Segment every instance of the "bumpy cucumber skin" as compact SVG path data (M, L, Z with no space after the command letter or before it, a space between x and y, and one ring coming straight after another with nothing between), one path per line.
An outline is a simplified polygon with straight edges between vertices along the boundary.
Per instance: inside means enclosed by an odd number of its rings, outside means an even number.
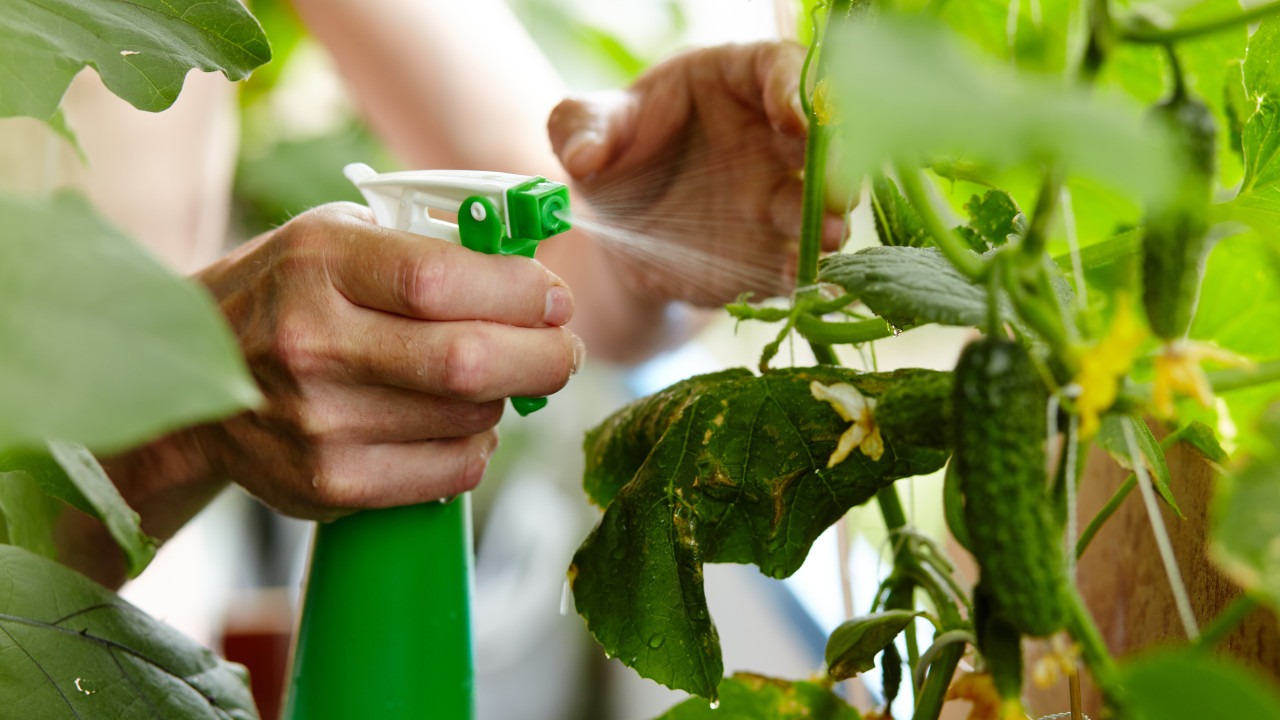
M980 568L982 585L990 599L991 611L1023 635L1048 636L1063 626L1065 611L1060 528L1052 519L1045 474L1045 453L1047 392L1025 349L1010 340L987 336L969 344L962 353L955 372L954 417L957 443L953 459L964 499L964 513L974 556Z
M1209 250L1207 211L1214 177L1217 127L1212 112L1201 102L1182 93L1156 107L1152 115L1171 129L1188 166L1172 202L1147 214L1143 242L1143 299L1149 325L1155 334L1165 340L1175 340L1185 335L1193 318L1206 258Z
M1023 675L1023 656L1021 646L1021 637L1018 631L996 613L992 601L983 584L979 583L975 587L973 593L975 631L978 647L986 662L986 667L1000 696L1007 699L1018 699L1021 695Z

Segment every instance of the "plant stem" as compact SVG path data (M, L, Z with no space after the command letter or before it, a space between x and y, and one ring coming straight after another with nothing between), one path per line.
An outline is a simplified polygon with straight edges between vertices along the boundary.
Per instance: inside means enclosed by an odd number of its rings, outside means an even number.
M1267 360L1248 368L1234 368L1208 373L1208 378L1215 393L1220 393L1247 388L1272 382L1280 381L1280 359Z
M1130 473L1122 485L1092 519L1079 538L1076 545L1076 555L1077 559L1081 558L1092 540L1102 526L1114 513L1123 501L1136 486L1137 482L1136 475Z
M839 359L830 345L819 342L809 341L809 345L813 353L818 364L823 365L841 365Z
M1078 593L1073 587L1067 590L1067 612L1066 627L1073 639L1080 645L1082 657L1090 669L1096 685L1102 693L1104 699L1118 711L1115 715L1123 718L1132 717L1132 713L1124 712L1127 702L1119 681L1119 674L1109 650Z
M799 333L808 341L825 345L844 344L855 344L884 338L892 335L892 330L884 319L876 318L864 321L846 322L828 322L803 313L797 316L795 326Z
M801 294L811 293L817 278L818 263L821 247L821 233L826 210L825 193L826 162L832 134L831 127L819 124L815 116L810 116L810 127L806 144L803 188L802 193L802 221L797 273L797 286Z
M943 222L937 213L921 182L918 170L902 162L896 162L895 167L904 195L920 217L936 245L959 272L972 280L981 280L986 271L985 264L980 257L965 247L959 239Z
M960 660L963 656L966 647L964 643L952 643L941 651L930 667L924 684L917 696L913 720L936 720L940 715L947 690Z
M893 579L885 605L886 609L913 609L915 583L911 576L911 557L904 540L902 546L897 546L895 541ZM896 538L897 531L906 526L907 520L899 497L893 484L879 490L876 497L890 539ZM906 639L909 667L914 667L920 656L913 625L906 632ZM913 693L920 689L913 687Z
M1273 2L1223 17L1192 23L1168 29L1148 29L1123 31L1120 36L1123 41L1138 44L1165 44L1177 42L1229 29L1238 25L1250 23L1280 12L1280 2Z
M1022 244L1021 253L1025 264L1038 263L1045 250L1047 235L1046 230L1049 220L1056 208L1062 185L1062 173L1051 167L1044 174L1034 210L1030 219L1028 229Z

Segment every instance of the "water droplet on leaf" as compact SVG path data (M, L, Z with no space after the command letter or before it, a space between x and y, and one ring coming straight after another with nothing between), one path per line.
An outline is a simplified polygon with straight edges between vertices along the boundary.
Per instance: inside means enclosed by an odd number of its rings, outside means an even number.
M717 710L720 705L720 701L717 699L710 701L710 710Z
M663 644L665 639L662 634L658 633L651 636L648 641L649 647L655 649L660 648Z

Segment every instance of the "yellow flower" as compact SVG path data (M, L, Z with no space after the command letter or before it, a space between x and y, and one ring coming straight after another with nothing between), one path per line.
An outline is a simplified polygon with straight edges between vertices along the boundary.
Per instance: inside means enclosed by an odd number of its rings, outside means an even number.
M818 124L824 126L831 125L839 122L839 118L835 108L832 103L829 79L824 77L815 85L813 96L813 112Z
M1059 633L1051 638L1051 650L1039 659L1033 669L1033 680L1039 688L1048 688L1056 684L1062 675L1071 676L1078 668L1079 646L1071 642L1065 634Z
M1131 368L1134 356L1145 335L1143 328L1135 319L1127 297L1121 296L1107 335L1082 355L1079 371L1073 382L1080 388L1080 393L1075 402L1077 411L1081 418L1080 434L1082 438L1092 437L1100 426L1100 415L1115 403L1120 380Z
M1175 342L1166 345L1162 353L1154 359L1155 377L1152 394L1152 401L1157 414L1166 418L1174 416L1174 394L1179 393L1192 397L1205 407L1212 406L1214 396L1206 374L1201 367L1201 363L1208 360L1234 367L1247 367L1253 365L1248 359L1209 344L1185 342Z
M991 675L984 673L964 673L953 681L945 696L945 700L965 700L971 702L971 709L967 720L1023 720L1024 714L1020 702L1016 699L1003 699L996 689Z
M856 446L871 460L879 460L884 451L883 441L874 416L875 400L862 395L856 388L846 383L838 383L828 387L814 380L809 386L812 394L816 399L830 403L844 421L854 423L841 435L836 449L830 456L827 467L833 467L844 460Z

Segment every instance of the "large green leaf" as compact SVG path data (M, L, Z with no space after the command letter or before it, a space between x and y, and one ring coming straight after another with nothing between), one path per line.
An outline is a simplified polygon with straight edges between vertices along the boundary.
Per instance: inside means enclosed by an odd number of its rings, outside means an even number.
M235 340L206 292L195 283L179 278L99 218L82 198L65 192L50 199L22 200L0 197L0 224L5 234L0 276L0 425L0 450L20 445L37 446L45 437L79 441L96 451L116 451L186 424L222 416L258 402L259 394L241 359Z
M1254 455L1240 468L1222 476L1212 508L1212 532L1210 546L1212 555L1234 580L1247 589L1256 589L1269 598L1274 608L1280 608L1280 546L1277 542L1277 535L1280 531L1280 405L1273 405L1262 423L1261 432L1267 443L1258 443Z
M861 720L859 713L831 691L816 683L780 680L747 673L737 673L721 683L721 696L717 705L713 706L703 699L692 698L674 707L655 720L832 720Z
M1190 331L1192 339L1210 341L1235 352L1261 359L1280 356L1280 333L1259 331L1259 329L1280 327L1280 247L1275 238L1249 234L1228 238L1219 242L1209 256L1194 319Z
M799 567L817 536L851 507L865 502L895 479L932 472L943 465L947 451L910 446L883 430L884 454L877 462L856 450L834 467L826 467L839 437L850 426L826 403L813 399L809 383L849 383L873 398L905 383L935 383L940 372L917 370L865 375L844 368L825 366L818 368L778 370L759 377L741 369L692 378L622 409L587 436L585 486L593 501L607 505L603 518L575 555L570 572L576 607L603 648L645 677L713 699L723 670L717 633L708 612L702 585L703 562L755 563L770 577L787 577ZM933 423L944 423L941 406Z
M221 661L210 651L154 619L82 575L16 547L0 546L0 707L5 717L39 720L72 717L88 720L123 720L165 718L192 720L246 720L257 719L244 668Z
M822 260L819 277L823 281L839 285L895 327L908 328L930 323L958 326L983 326L987 321L987 289L962 276L937 248L899 247L867 247L854 253L836 254ZM1002 302L1002 315L1012 318L1012 309Z
M1280 694L1274 684L1253 670L1229 659L1183 649L1149 654L1127 663L1122 669L1122 681L1130 706L1135 712L1137 720L1201 720L1205 718L1229 718L1233 720L1273 720L1280 717Z
M1237 201L1245 212L1244 220L1262 220L1261 225L1275 224L1264 222L1276 215L1276 187L1280 182L1280 66L1274 62L1280 50L1280 18L1270 18L1263 21L1250 39L1242 71L1245 92L1256 105L1255 110L1247 119L1241 132L1245 169ZM1249 210L1263 213L1259 218Z
M939 27L881 17L872 23L851 23L834 42L832 71L835 102L840 109L845 171L858 178L893 158L946 155L969 158L998 168L1027 163L1052 163L1069 171L1091 176L1140 195L1159 196L1173 189L1178 170L1165 131L1144 124L1140 107L1045 79L1019 75L1004 67L978 61L963 51Z
M170 106L178 95L188 70L221 71L232 80L240 80L271 58L270 47L258 23L237 0L8 0L0 3L0 117L27 115L43 119L52 116L73 76L86 66L94 67L110 90L143 111L160 111Z

